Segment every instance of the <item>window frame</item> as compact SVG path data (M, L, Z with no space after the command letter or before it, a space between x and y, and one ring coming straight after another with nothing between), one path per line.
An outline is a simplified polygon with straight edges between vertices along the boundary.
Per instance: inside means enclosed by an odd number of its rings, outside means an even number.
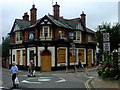
M46 29L47 34L46 39L48 38L52 38L52 28L49 26L42 26L40 29L40 38L45 38L45 27Z
M17 32L15 33L16 43L21 43L22 42L22 38L23 36L22 32Z

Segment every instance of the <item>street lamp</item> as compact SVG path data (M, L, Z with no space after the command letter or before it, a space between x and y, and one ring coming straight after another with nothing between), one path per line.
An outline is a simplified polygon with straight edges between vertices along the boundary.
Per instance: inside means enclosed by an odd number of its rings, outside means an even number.
M47 50L47 42L46 41L47 33L44 33L45 39L45 50Z

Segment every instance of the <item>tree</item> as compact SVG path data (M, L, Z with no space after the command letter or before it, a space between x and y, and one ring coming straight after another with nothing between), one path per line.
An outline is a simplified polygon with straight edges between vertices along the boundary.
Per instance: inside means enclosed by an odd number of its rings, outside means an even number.
M9 50L10 38L8 35L2 43L2 58L7 59L5 58L9 56Z
M110 49L111 53L114 49L118 49L118 45L120 42L120 24L118 23L114 23L112 26L111 23L109 23L105 22L107 23L102 23L102 24L98 26L96 34L96 39L99 44L99 48L100 48L102 52L103 50L103 40L102 31L100 30L105 29L106 29L106 33L107 31L110 35Z

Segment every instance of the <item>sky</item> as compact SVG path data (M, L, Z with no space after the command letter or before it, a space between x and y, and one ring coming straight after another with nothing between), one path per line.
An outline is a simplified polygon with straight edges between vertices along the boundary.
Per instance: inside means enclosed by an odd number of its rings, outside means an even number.
M38 19L44 16L44 15L53 14L53 11L52 2L54 6L55 2L57 2L60 6L60 16L62 16L67 19L78 18L82 12L83 10L86 15L86 21L87 27L95 31L96 31L97 26L104 22L109 22L114 23L118 22L118 1L120 0L2 0L0 4L0 26L1 24L0 31L0 36L5 37L10 32L14 22L16 18L18 19L22 19L23 14L27 11L30 16L30 9L34 3L37 9L37 19ZM1 43L1 39L0 41Z

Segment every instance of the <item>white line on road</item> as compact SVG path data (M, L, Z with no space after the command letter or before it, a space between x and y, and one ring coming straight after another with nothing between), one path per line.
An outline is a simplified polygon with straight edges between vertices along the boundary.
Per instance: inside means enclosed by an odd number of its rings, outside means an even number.
M56 81L56 83L63 82L67 81L63 78L60 78L60 80Z
M50 81L52 79L38 79L38 81Z
M0 90L4 88L5 87L0 87Z
M40 84L42 82L32 82L25 80L23 80L22 83L25 83L32 84L30 83L35 84Z

